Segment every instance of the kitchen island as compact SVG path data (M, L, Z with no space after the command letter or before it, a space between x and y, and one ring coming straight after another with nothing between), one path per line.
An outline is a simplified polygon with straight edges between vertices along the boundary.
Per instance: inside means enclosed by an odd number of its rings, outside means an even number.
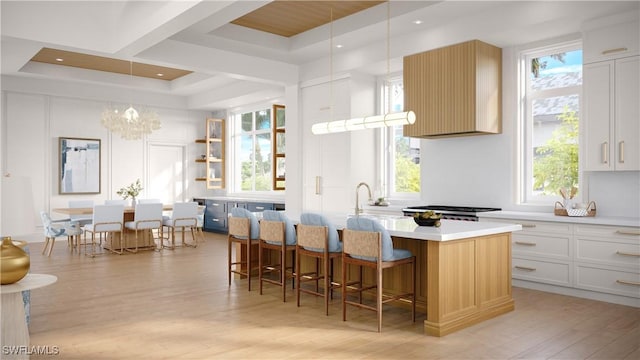
M418 307L426 311L427 317L424 323L425 334L436 336L443 336L515 309L511 288L511 232L521 230L521 225L495 222L479 222L448 220L442 220L440 228L419 226L410 217L392 216L372 216L380 221L393 238L394 247L411 250L416 257L416 298ZM384 286L386 291L399 292L408 288L409 275L406 269L392 269L386 276ZM343 228L346 223L346 217L331 217L338 228Z

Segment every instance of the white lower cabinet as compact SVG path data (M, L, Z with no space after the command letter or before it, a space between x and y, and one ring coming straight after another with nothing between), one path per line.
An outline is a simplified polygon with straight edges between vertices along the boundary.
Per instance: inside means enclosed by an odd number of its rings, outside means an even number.
M584 289L640 298L640 229L620 227L574 224L574 236L577 244L575 257L576 277L576 287Z
M523 230L512 234L512 276L515 285L556 292L570 295L590 298L640 307L640 228L582 224L578 223L514 220L510 219L492 219L485 220L522 224Z

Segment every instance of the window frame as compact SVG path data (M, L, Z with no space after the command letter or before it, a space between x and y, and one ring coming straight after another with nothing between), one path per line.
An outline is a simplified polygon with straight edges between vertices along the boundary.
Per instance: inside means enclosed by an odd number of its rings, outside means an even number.
M568 95L577 95L579 99L578 117L579 131L577 140L579 149L578 170L578 182L580 190L573 201L581 202L587 185L581 167L581 158L580 143L582 136L582 85L577 85L541 91L531 96L528 91L531 87L531 59L558 53L579 50L583 50L583 43L581 39L574 39L561 41L551 41L533 46L523 46L516 53L517 65L517 87L518 91L517 122L517 158L516 162L517 176L517 192L516 205L539 206L552 204L563 199L559 194L534 196L532 189L533 185L533 156L529 156L533 141L532 125L534 121L532 108L535 100L540 99Z
M272 125L274 120L272 103L263 103L239 108L229 112L229 140L230 144L229 149L229 179L228 192L232 194L245 195L262 195L276 193L273 188L272 179L269 180L270 190L255 190L255 178L252 185L252 190L242 190L241 165L238 161L240 155L241 137L243 136L242 127L242 114L251 113L253 117L252 121L253 123L252 138L254 145L256 140L256 135L261 134L269 133L271 144L269 148L272 153L273 149L273 143L275 139ZM269 111L272 124L268 129L255 130L255 113L260 111ZM269 153L268 158L271 162L273 168L273 154ZM273 174L270 169L269 174ZM255 163L253 167L255 170Z
M421 192L410 193L406 192L395 192L395 167L393 163L395 156L394 127L384 127L379 132L379 154L378 169L379 167L378 180L380 187L381 195L392 201L419 201L421 198ZM382 114L386 114L391 107L391 100L389 96L389 91L390 85L397 83L403 84L403 75L401 71L388 76L380 77L377 80L379 111Z

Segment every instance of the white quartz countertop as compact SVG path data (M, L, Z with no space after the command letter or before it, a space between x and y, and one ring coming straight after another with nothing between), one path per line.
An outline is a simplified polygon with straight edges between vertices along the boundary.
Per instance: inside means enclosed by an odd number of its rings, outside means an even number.
M441 227L418 226L411 217L399 216L369 215L359 215L365 217L371 217L379 220L392 236L421 240L442 241L456 240L474 237L517 231L522 229L522 225L496 222L480 222L453 220L441 220ZM348 216L329 216L328 218L335 224L338 229L343 229L346 225Z
M572 223L602 225L640 227L640 219L627 217L602 217L597 215L592 217L580 217L558 216L552 213L532 212L508 211L497 211L493 212L479 213L478 216L483 220L480 222L489 221L500 221L500 219L521 220L542 221Z

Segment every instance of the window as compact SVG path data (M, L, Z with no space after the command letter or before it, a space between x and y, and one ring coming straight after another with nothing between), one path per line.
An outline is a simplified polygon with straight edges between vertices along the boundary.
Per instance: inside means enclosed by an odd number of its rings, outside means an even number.
M582 84L582 51L580 42L556 45L523 52L520 58L520 77L522 86L521 127L521 181L520 202L532 204L548 203L558 199L559 190L564 189L569 192L572 188L579 189L578 153L580 93Z
M231 164L232 184L231 191L238 192L270 191L272 187L272 120L270 106L259 110L233 114L231 118L233 158Z
M420 138L403 137L403 126L387 127L382 133L382 149L381 174L383 192L386 197L397 199L419 198L420 192ZM387 79L382 86L381 106L381 112L403 112L404 104L403 81L401 76Z

